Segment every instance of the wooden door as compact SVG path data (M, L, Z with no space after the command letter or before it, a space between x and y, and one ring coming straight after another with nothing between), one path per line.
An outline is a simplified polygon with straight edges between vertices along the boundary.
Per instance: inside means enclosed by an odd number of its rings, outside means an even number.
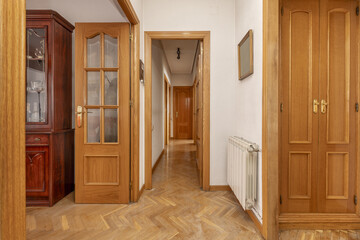
M196 158L200 182L200 186L202 186L203 182L203 169L202 148L203 144L202 139L203 124L202 111L202 103L203 99L202 98L203 70L202 66L203 60L203 53L202 55L203 49L203 44L204 43L200 42L200 49L199 53L197 57L197 68L196 79L194 84L195 100L194 99L195 105L194 103L195 109L195 123L194 121L195 127L195 134L196 154Z
M282 157L280 165L280 192L281 196L280 212L285 213L315 213L319 212L336 213L352 213L356 210L354 202L356 173L356 139L355 110L357 78L357 39L356 0L328 0L310 1L287 0L283 1L281 21L281 110L281 151Z
M318 207L320 212L335 213L355 213L355 207L354 201L356 176L356 136L355 111L357 80L358 60L357 23L356 8L358 3L354 0L327 0L321 1L320 10L320 40L321 44L320 49L320 104L323 105L319 115L320 126L319 143L319 164L318 168L319 176L319 202Z
M192 139L192 86L189 87L174 87L173 91L174 97L174 135L175 139Z
M75 141L75 203L129 203L129 179L130 119L129 94L130 87L129 64L130 60L129 29L129 23L77 23L76 27L75 44L76 42L75 71L76 78L75 95L76 118Z
M283 15L281 18L281 84L282 100L281 125L282 133L280 191L282 204L280 206L281 212L316 212L316 206L317 178L316 172L318 148L318 109L312 109L319 106L313 101L319 101L318 94L318 90L319 80L318 75L319 55L318 51L319 45L319 4L317 1L309 0L300 1L296 0L288 0L283 2Z

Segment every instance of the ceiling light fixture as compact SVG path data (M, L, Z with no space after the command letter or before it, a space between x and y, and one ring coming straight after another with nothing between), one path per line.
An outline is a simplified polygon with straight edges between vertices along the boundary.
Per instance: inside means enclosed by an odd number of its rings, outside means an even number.
M180 48L177 48L177 59L180 60Z

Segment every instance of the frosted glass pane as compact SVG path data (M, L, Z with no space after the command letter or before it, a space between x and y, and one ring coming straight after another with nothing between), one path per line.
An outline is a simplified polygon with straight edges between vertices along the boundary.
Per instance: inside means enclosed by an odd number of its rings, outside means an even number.
M87 112L87 142L90 143L100 143L100 109L88 109Z
M87 67L100 67L101 58L100 49L100 35L96 35L95 37L87 39Z
M100 72L87 72L87 105L100 105L101 96L100 77Z
M117 67L118 65L118 45L117 38L112 38L112 37L105 34L105 67Z
M105 88L105 105L119 105L117 104L118 100L118 91L117 84L118 86L117 76L117 72L111 72L107 71L106 70L104 79L105 78L104 82Z
M105 125L104 123L105 129L105 142L117 142L118 136L118 122L117 109L105 109L105 115L104 120L105 118Z

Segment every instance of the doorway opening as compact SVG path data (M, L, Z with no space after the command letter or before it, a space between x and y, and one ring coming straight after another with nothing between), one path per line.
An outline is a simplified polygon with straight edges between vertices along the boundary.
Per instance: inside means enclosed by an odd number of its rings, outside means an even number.
M183 144L192 144L196 150L197 166L200 178L200 185L203 190L209 190L209 126L210 93L209 89L210 83L210 65L209 61L210 55L210 32L145 32L145 141L145 189L152 189L152 173L153 169L164 154L166 144L171 146L182 144L177 139L182 139L187 140ZM191 40L186 43L194 45L194 50L188 71L187 77L175 71L170 71L170 67L166 67L162 69L155 67L155 61L159 61L159 54L156 47L164 49L170 48L167 58L168 63L170 58L174 65L178 66L179 58L186 57L188 52L182 47L174 47L173 45L185 40ZM160 115L163 126L158 124L156 115L159 115L159 106L163 108ZM164 85L160 88L153 84L153 81L157 81ZM158 89L162 89L163 97L157 95ZM164 101L163 104L156 104L159 99ZM163 143L162 148L157 147L159 142ZM161 76L164 80L158 81L157 76ZM157 135L164 139L160 142L157 137ZM196 98L198 101L197 109L195 105ZM161 130L161 134L159 135L157 129ZM197 97L195 88L198 92Z

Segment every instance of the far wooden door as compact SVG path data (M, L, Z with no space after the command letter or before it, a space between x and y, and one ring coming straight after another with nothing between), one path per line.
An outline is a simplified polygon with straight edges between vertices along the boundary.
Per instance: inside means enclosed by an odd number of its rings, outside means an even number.
M174 114L173 118L174 120L174 139L192 139L192 127L193 115L192 110L193 106L192 101L193 95L193 91L192 86L187 87L173 87L173 94L174 98L173 102Z
M355 213L356 151L356 131L357 127L355 122L358 69L357 31L358 23L356 13L357 1L353 0L285 0L282 5L281 28L281 107L281 120L280 127L282 131L280 175L280 209L281 213Z
M128 23L77 23L75 39L75 106L76 110L75 117L76 121L75 136L75 203L128 203L129 199L130 123L130 77L129 70L130 54L129 31L130 27Z

